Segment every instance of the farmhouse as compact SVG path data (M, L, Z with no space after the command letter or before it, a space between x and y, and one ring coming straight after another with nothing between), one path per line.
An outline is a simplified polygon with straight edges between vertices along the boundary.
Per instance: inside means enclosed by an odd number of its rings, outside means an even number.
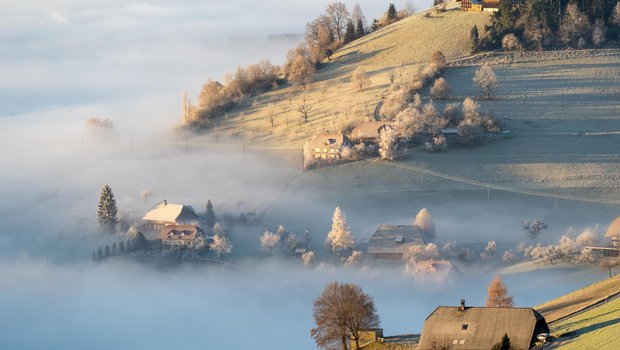
M158 230L162 230L165 226L169 225L190 224L198 220L199 218L195 213L191 206L176 204L169 204L165 199L164 202L158 205L153 209L145 214L145 215L142 219L146 222L143 226L145 230L149 230L153 231Z
M408 247L415 245L422 245L425 243L422 231L415 225L385 225L380 225L369 241L367 251L368 255L378 259L402 260L404 254Z
M365 121L356 126L351 132L350 135L351 140L358 143L378 143L379 141L381 131L387 128L392 128L392 123L385 121Z
M481 0L462 0L461 3L461 9L465 11L479 11L477 12L483 11L483 1Z
M312 154L313 158L316 158L332 160L341 159L341 152L344 148L352 146L351 140L345 135L341 133L323 133L316 136L310 143L310 151Z
M483 11L488 12L497 12L499 9L500 4L500 0L483 0Z
M160 237L162 243L162 249L194 249L199 248L204 245L207 236L204 231L195 225L168 225L161 230Z
M537 335L544 333L549 333L549 329L543 316L531 308L504 308L482 307L466 307L462 299L460 307L441 306L435 309L425 320L418 350L427 350L439 348L446 349L464 349L479 350L490 349L499 342L506 333L510 339L511 349L520 350L530 349L535 343Z

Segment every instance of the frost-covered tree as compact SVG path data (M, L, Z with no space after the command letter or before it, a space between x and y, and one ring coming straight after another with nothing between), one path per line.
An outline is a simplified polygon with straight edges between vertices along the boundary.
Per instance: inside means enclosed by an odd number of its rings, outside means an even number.
M354 265L360 262L362 258L362 252L356 250L351 253L351 254L347 259L345 263L347 265Z
M562 43L569 47L578 44L580 39L584 39L588 37L588 33L590 28L590 24L587 15L580 11L576 3L570 3L566 6L564 18L563 18L558 32Z
M295 86L301 86L305 89L307 85L313 82L316 70L313 64L304 56L299 55L294 58L290 66L288 73L288 79L291 84Z
M430 91L432 99L433 98L434 98L442 100L447 98L450 93L451 89L447 81L444 77L441 77L436 79Z
M398 133L408 140L412 139L414 136L422 132L425 128L424 119L423 115L415 108L411 106L406 108L397 114L394 122L394 126Z
M390 120L394 118L406 105L409 97L409 93L403 89L399 89L392 92L386 97L384 102L380 110L380 113L383 118Z
M260 237L260 241L261 249L267 252L272 253L273 253L273 251L277 249L280 244L280 237L276 234L273 233L269 231L265 231L263 235Z
M100 227L103 232L113 233L117 223L118 223L117 214L117 207L115 198L111 188L109 185L104 185L101 191L99 199L98 208L98 222Z
M600 19L596 19L595 21L594 28L592 32L592 42L595 47L599 47L605 42L606 38L606 32L607 28L605 26L604 22Z
M343 251L347 250L352 248L355 243L354 237L351 233L349 228L346 222L346 218L339 207L336 208L333 214L331 231L328 234L326 243L330 245L334 253L341 255Z
M380 131L379 144L379 153L382 160L389 161L396 159L397 155L397 135L396 130L390 127L386 127Z
M512 307L514 306L512 297L508 295L507 289L499 276L496 276L489 285L488 290L488 294L485 305L487 307Z
M230 242L227 237L222 236L219 234L215 234L212 241L209 245L209 250L213 251L218 257L221 261L224 254L231 254L233 246Z
M380 323L372 297L362 291L359 286L352 284L341 284L334 282L328 285L320 296L313 302L313 315L316 327L311 330L311 335L314 339L318 347L328 350L335 350L339 348L343 350L349 349L349 340L353 343L350 348L359 349L359 330L378 327Z
M315 253L312 251L308 251L304 253L303 253L301 257L303 262L305 266L309 266L312 265L315 260Z
M492 259L494 258L496 251L496 242L493 240L492 240L487 243L485 250L485 251L491 258Z
M369 87L370 86L372 82L367 72L363 67L364 66L358 66L352 74L351 81L353 87L361 92L365 87Z
M208 198L206 204L205 221L207 225L209 228L213 228L215 224L215 214L213 208L212 202L211 202L210 198Z
M618 2L614 8L613 13L611 19L611 23L615 24L616 26L620 26L620 2Z
M482 92L486 99L490 99L492 95L496 92L498 86L497 79L496 75L493 69L486 63L480 68L476 71L473 80L477 88Z
M502 257L502 260L506 262L510 263L514 261L516 257L515 253L511 250L507 250L509 251L505 251Z
M521 51L523 48L520 41L519 40L513 33L512 33L505 35L502 39L502 47L507 51Z
M595 231L591 229L586 229L580 234L576 237L575 242L575 243L581 247L583 247L595 244L599 241L599 237Z
M435 226L433 218L429 211L425 207L418 212L413 223L413 225L417 226L430 240L436 238Z
M152 195L152 193L150 189L147 188L140 192L140 198L145 204L149 201L148 200Z

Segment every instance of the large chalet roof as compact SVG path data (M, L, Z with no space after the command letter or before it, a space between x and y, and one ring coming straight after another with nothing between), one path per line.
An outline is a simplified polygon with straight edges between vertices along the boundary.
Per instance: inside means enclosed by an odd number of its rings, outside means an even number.
M204 231L195 225L168 225L161 230L159 238L163 240L180 240L191 241L195 239L197 235L201 236L205 235Z
M381 129L387 126L391 126L391 123L386 121L364 121L356 126L351 132L350 135L352 139L356 140L360 139L379 138Z
M164 202L145 214L142 219L146 221L170 223L185 223L199 219L191 206L175 204L171 204Z
M460 307L440 306L426 318L421 336L420 343L417 349L422 350L433 349L436 344L445 344L451 349L471 349L479 350L490 349L496 344L500 342L505 333L509 336L512 349L521 350L529 349L532 342L538 334L548 332L549 330L543 316L531 308L504 308L482 307L465 307L463 311Z
M605 235L605 237L616 237L620 238L620 216L619 216L611 223Z
M310 143L311 148L338 148L342 147L346 143L351 143L348 137L342 133L323 133L316 136Z
M425 243L420 229L414 225L383 225L380 225L369 241L367 252L369 254L387 254L404 253L409 246L414 245L420 245Z

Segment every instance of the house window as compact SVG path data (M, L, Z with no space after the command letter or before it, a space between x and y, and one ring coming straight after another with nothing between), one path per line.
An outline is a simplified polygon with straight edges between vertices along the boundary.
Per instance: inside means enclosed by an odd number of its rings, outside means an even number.
M463 340L462 338L459 342L459 344L464 344L465 342L464 338Z
M468 328L468 324L462 324L462 328L461 329L462 331L466 331Z
M458 340L454 339L452 342L452 344L458 344Z
M317 152L321 152L321 149L319 148L315 148L314 151Z

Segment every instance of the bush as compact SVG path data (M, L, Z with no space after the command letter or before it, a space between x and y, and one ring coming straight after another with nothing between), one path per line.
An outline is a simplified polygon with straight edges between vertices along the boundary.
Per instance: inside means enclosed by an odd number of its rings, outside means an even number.
M513 33L505 35L502 39L502 47L507 51L521 51L523 48L521 43L517 37L513 34L511 34Z

